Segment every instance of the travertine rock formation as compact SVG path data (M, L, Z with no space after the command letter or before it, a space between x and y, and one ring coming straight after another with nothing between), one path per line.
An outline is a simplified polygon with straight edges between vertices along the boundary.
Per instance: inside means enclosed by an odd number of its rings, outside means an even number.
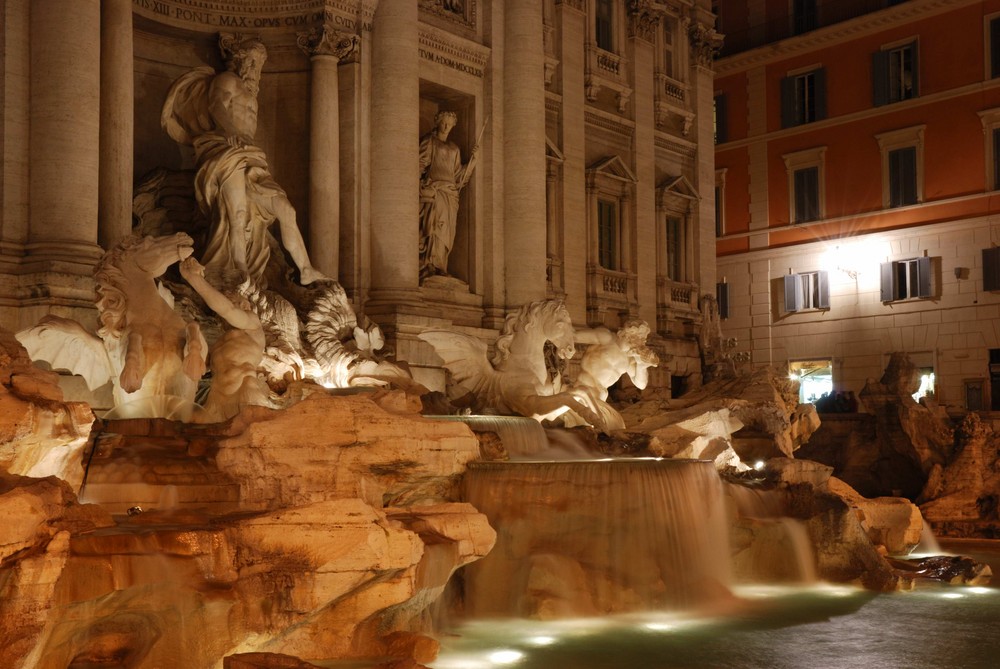
M805 580L811 572L822 579L837 582L858 582L873 590L894 590L906 585L883 555L907 555L919 542L923 525L919 509L905 499L895 498L866 499L841 481L831 477L832 468L810 461L776 458L766 462L766 480L749 489L733 484L727 489L737 511L732 523L731 537L736 575L753 580L786 580L797 575Z
M880 381L869 380L859 396L868 414L831 415L799 455L834 466L836 475L867 496L901 495L913 500L918 497L934 465L941 465L950 460L954 446L954 436L947 415L931 400L914 401L912 396L919 384L916 368L904 353L895 353Z
M33 366L26 352L11 333L0 329L0 470L20 475L37 477L58 476L77 489L82 481L83 471L81 454L87 443L94 417L89 407L82 403L65 403L55 373L45 371Z
M955 453L946 463L933 465L919 499L923 513L939 532L955 536L1000 536L1000 439L989 424L982 422L977 415L969 413L955 431Z
M106 427L123 431L92 463L94 481L87 493L121 512L144 486L161 492L143 512L113 518L96 505L79 505L65 481L6 476L0 482L0 557L4 558L0 582L0 666L46 669L92 666L125 666L142 669L172 666L215 667L228 655L242 654L247 662L280 655L313 658L392 657L413 668L434 658L437 642L418 634L423 617L456 569L489 553L496 536L484 517L469 505L452 501L466 463L478 456L478 442L465 425L426 420L415 413L420 401L395 391L340 397L298 391L302 400L284 412L249 406L229 424L189 427L158 420L111 421ZM235 501L228 488L240 489Z
M774 370L766 368L734 378L723 378L679 398L672 399L654 396L636 403L622 410L628 429L651 434L658 443L650 446L650 450L659 455L675 457L704 457L715 460L721 466L731 464L737 459L748 462L780 456L791 456L810 436L819 424L814 406L807 404L799 405L794 385Z

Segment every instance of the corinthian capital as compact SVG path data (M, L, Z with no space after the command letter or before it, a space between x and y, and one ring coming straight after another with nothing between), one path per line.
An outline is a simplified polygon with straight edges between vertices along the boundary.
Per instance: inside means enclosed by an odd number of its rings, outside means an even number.
M298 34L297 45L310 56L333 56L340 60L349 60L357 55L360 39L357 35L343 32L335 28L331 15L327 12L322 26L303 33Z
M721 47L723 43L724 36L709 26L695 21L690 24L688 32L692 53L701 67L712 68L714 57Z
M629 15L629 36L643 39L650 42L654 42L656 29L665 12L665 4L656 0L630 0L628 5Z

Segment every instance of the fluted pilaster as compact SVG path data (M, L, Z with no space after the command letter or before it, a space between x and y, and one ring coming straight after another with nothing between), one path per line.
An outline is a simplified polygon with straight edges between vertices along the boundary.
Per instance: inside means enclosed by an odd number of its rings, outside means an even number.
M98 241L106 250L131 233L132 219L133 149L134 124L133 117L134 84L132 6L131 0L105 0L101 3L100 88L100 152Z
M503 143L504 173L504 224L506 301L509 308L545 297L546 242L545 199L546 170L545 157L545 101L542 3L532 0L507 0L504 5L504 101L503 108L505 129Z
M419 82L418 3L409 1L380 2L374 16L372 68L371 153L371 241L372 251L371 302L398 303L409 292L418 290L419 190Z
M309 33L299 34L298 45L311 56L312 68L311 83L309 181L310 185L310 215L309 230L310 258L319 270L331 277L339 277L340 192L339 87L338 67L341 60L356 53L359 40L358 36L342 33L334 28L331 15L322 27Z
M29 188L31 205L27 253L39 260L89 261L100 255L97 247L100 137L101 8L99 0L33 0L30 6L30 110L30 167Z

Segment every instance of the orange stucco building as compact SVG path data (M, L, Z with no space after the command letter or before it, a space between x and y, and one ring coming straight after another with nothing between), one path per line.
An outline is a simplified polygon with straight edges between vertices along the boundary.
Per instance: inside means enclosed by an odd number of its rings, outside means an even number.
M718 28L728 39L715 68L718 275L729 295L724 331L737 339L736 351L752 365L786 365L802 377L805 400L828 391L860 390L868 377L879 377L891 352L907 351L948 410L1000 409L1000 288L997 246L1000 229L1000 0L719 0Z

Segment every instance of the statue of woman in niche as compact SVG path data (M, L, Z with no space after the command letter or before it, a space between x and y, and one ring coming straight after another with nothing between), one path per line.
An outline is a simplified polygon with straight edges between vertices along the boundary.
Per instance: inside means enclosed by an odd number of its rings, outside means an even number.
M460 148L447 138L458 121L455 112L443 111L435 116L435 129L422 138L420 144L420 277L422 281L428 277L438 275L447 276L448 258L454 242L460 191L469 182L477 161L479 150L478 142L473 148L468 163L462 165Z
M195 181L197 201L212 224L202 262L213 274L240 276L247 273L255 281L260 281L269 260L271 239L267 228L275 221L279 223L282 244L299 270L301 283L305 285L327 278L312 266L296 219L296 213L283 190L271 176L265 154L254 142L258 113L257 97L262 69L267 56L266 48L259 39L223 34L219 43L229 69L218 74L210 67L196 68L181 77L170 87L160 122L174 140L194 147L198 168Z

